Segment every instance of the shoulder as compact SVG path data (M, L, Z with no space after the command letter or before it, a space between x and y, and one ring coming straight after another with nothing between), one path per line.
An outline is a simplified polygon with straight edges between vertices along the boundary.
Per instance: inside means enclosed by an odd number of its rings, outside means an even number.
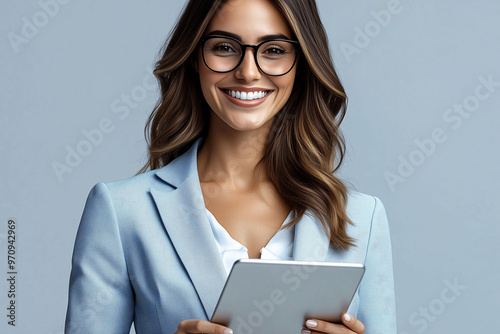
M347 231L348 235L355 239L356 248L354 252L361 258L365 257L369 248L374 244L383 243L390 247L389 226L385 208L382 202L378 197L355 191L350 191L348 197L347 214L353 224L347 226Z
M358 213L365 213L371 209L373 209L378 201L381 201L377 197L357 191L353 190L348 190L348 199L347 208L348 212L353 213L351 214Z
M351 189L348 193L347 211L347 215L355 222L364 223L371 223L373 219L380 218L379 215L384 214L385 216L385 208L382 202L378 197L362 193Z
M152 188L158 187L161 183L156 174L158 170L152 170L125 179L109 182L101 182L101 184L108 188L110 193L115 197L134 197L142 195L147 192Z
M118 200L121 198L127 198L131 199L143 196L153 187L158 187L158 183L159 183L155 174L156 170L153 170L121 180L106 182L99 182L93 186L93 187L89 195L104 194L110 195L113 200Z
M94 211L107 211L111 210L117 213L129 212L131 208L140 205L144 205L149 202L149 194L151 189L157 187L162 186L160 182L156 180L155 171L149 171L126 179L110 182L97 182L92 188L88 196L85 208L85 212Z
M174 190L188 179L198 177L197 166L197 153L201 138L198 138L188 150L165 166L160 168L142 173L126 179L113 182L105 182L104 184L115 197L119 198L123 197L134 198L139 197L154 191L168 192Z
M112 182L107 182L95 186L107 188L113 199L121 203L130 203L131 201L150 200L151 192L155 191L164 193L172 191L184 183L189 179L198 178L197 163L197 152L202 138L198 138L191 146L188 150L179 156L164 167L146 172L123 180Z

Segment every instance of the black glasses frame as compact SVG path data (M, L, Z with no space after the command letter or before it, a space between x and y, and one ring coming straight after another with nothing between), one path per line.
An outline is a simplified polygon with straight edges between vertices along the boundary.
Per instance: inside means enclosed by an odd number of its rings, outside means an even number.
M202 57L205 64L211 71L218 73L227 73L232 71L239 67L243 61L246 54L246 49L251 47L254 51L254 59L257 66L260 71L265 74L271 76L282 76L288 74L292 70L295 65L297 61L300 49L300 42L296 41L284 39L277 39L267 40L262 42L257 45L249 45L241 43L240 41L234 38L229 36L214 35L210 35L201 38L199 44L201 45L202 53ZM296 48L296 53L294 61L292 65L288 71L282 74L270 74L266 72L261 68L257 58L258 50L263 44L274 41L288 42L290 43ZM212 69L207 63L205 59L204 49L204 45L207 40L213 39L214 38L220 38L229 39L234 41L239 44L242 50L242 54L240 59L236 66L230 70L226 71L217 71Z

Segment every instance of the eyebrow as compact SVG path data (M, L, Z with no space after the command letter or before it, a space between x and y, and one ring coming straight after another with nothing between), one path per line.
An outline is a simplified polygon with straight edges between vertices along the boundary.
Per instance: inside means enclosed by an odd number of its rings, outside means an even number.
M283 34L269 34L271 35L266 35L259 37L258 42L258 43L269 40L282 39L290 40L290 38ZM230 32L220 30L216 30L207 34L207 36L214 35L218 35L231 37L236 39L241 42L242 39L241 36Z

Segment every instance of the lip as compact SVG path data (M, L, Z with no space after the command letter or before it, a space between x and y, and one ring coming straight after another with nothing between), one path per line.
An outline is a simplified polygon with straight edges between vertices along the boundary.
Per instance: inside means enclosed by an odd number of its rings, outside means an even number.
M243 92L253 92L251 93L258 91L272 91L272 89L268 89L260 87L245 87L237 86L233 86L231 87L223 87L219 89L224 90L231 90Z
M229 101L238 106L243 107L254 107L260 105L275 91L258 87L247 87L249 88L241 87L225 87L223 88L219 88L222 93ZM265 96L259 99L249 100L241 100L233 97L227 94L225 90L231 90L243 92L249 92L264 91L269 92Z

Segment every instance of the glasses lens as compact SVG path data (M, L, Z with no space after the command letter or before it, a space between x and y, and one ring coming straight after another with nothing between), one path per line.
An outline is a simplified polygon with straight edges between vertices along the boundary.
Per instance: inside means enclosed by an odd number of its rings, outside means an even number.
M260 46L257 57L261 69L268 74L273 75L281 75L287 73L293 67L296 57L297 52L295 47L292 43L285 41L269 41Z
M203 53L205 61L208 67L214 71L223 72L232 70L237 66L241 58L242 51L240 45L234 40L223 38L211 38L206 40L204 46Z

